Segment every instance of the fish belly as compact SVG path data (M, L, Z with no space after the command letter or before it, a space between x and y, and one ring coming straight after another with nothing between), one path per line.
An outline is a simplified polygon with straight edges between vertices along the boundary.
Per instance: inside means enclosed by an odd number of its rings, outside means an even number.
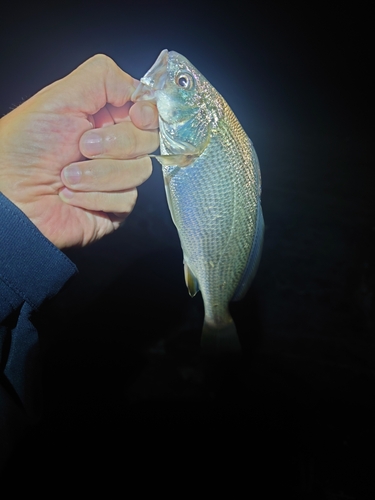
M167 198L173 220L178 230L184 257L184 261L197 280L203 297L205 309L205 324L215 328L221 328L232 321L228 311L228 305L242 277L252 246L256 221L257 197L256 175L251 161L251 150L244 156L234 143L229 149L223 148L222 141L218 138L211 141L204 153L190 167L164 169Z

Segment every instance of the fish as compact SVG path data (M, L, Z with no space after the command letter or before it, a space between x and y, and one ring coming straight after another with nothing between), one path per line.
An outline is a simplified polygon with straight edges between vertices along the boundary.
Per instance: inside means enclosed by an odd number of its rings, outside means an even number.
M156 104L159 117L160 155L153 155L162 165L167 202L173 222L177 229L182 249L185 280L190 295L194 297L199 290L202 295L204 306L204 321L201 338L201 348L204 353L215 355L241 352L241 345L234 322L229 310L229 302L240 300L244 297L257 271L262 251L264 232L264 222L261 204L261 176L258 158L252 143L233 112L222 96L196 68L182 54L164 49L151 67L141 79L132 97L132 101L148 100Z

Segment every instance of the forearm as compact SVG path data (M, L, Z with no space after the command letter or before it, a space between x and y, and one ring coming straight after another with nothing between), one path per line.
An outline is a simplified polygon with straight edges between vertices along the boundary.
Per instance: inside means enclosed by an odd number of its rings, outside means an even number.
M41 233L19 209L0 193L0 340L0 380L7 390L14 391L24 406L32 411L33 374L38 348L38 338L36 330L31 320L32 313L39 308L45 299L53 297L76 271L74 264L46 238Z

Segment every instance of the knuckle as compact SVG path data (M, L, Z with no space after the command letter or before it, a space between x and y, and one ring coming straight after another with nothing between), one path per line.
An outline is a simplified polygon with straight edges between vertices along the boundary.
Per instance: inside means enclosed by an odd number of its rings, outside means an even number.
M144 156L146 157L140 158L141 165L141 169L140 169L142 173L141 178L141 182L145 181L151 176L152 172L152 162L150 157L148 156Z
M149 135L148 135L150 151L155 151L159 146L159 134L157 130L151 130L149 131L148 132Z
M98 66L103 66L103 67L107 66L109 67L115 65L114 61L108 56L104 54L100 53L96 54L87 60L86 63L87 65Z
M137 190L135 188L133 189L128 191L122 194L121 196L122 197L117 199L116 206L112 211L113 212L125 215L127 215L132 212L133 209L136 203L137 198L138 194Z
M105 211L113 213L117 213L128 214L132 211L136 203L138 193L136 188L127 191L122 193L114 193L113 195L107 196L105 207ZM103 210L103 205L100 209Z
M136 203L138 195L138 193L137 189L132 189L128 194L127 201L128 209L125 211L129 212L133 209Z
M136 188L134 188L131 192L131 200L132 206L134 206L137 200L138 196L138 192Z

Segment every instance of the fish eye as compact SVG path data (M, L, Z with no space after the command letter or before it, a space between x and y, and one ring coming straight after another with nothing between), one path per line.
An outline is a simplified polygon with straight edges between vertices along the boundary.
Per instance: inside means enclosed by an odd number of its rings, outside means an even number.
M183 88L189 90L193 87L193 83L194 83L192 75L191 75L187 73L180 73L176 76L175 80L176 84L181 88Z

